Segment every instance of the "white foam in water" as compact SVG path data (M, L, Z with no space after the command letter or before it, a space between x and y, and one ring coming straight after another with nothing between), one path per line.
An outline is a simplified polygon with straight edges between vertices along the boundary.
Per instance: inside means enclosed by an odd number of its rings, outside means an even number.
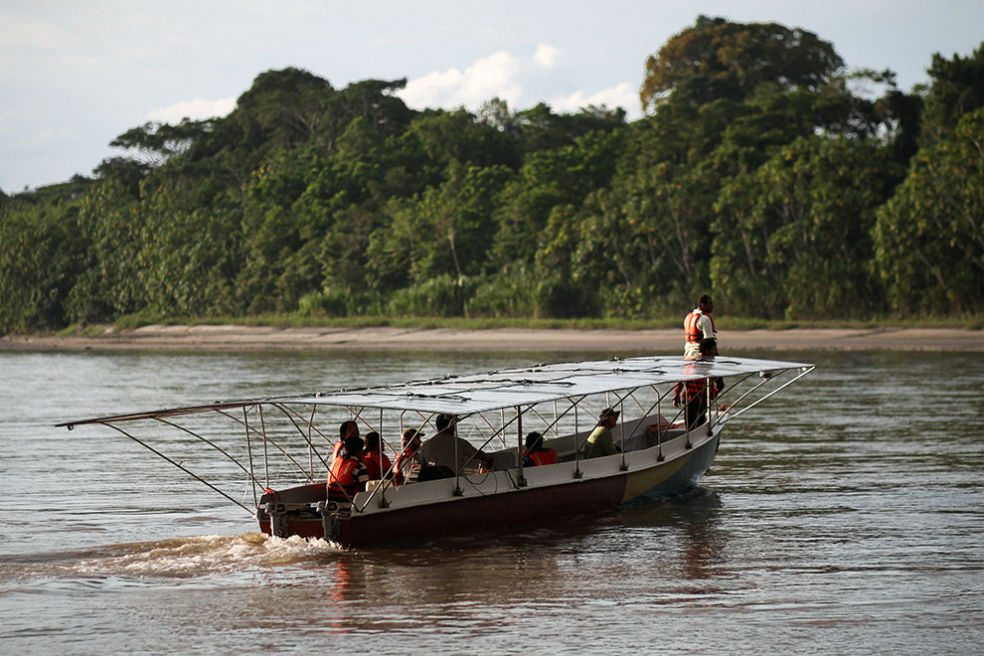
M248 533L234 536L206 536L121 545L122 554L99 558L83 560L67 568L73 574L91 576L189 577L240 571L255 567L269 567L294 564L323 559L339 552L339 547L322 539L307 540L296 536L284 539L257 533Z

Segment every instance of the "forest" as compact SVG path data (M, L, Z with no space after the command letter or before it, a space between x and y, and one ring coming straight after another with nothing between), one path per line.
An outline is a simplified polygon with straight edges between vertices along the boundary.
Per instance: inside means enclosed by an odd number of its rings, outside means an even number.
M0 334L109 323L128 317L246 317L277 313L316 317L681 318L699 294L712 293L720 310L731 316L783 320L955 317L984 313L984 42L973 53L926 61L929 82L908 91L897 88L893 71L849 70L832 44L803 29L701 16L649 56L639 89L644 118L627 122L624 111L592 106L564 115L544 104L518 111L492 97L478 111L410 110L396 94L407 80L365 80L340 87L297 67L260 73L227 117L175 124L150 123L125 130L111 143L121 154L64 183L0 196Z

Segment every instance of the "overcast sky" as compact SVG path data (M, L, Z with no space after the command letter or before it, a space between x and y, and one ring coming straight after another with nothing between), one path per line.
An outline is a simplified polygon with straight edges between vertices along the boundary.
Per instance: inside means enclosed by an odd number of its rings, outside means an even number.
M702 13L742 22L774 22L811 31L832 43L850 68L894 69L903 90L928 81L925 71L933 53L968 56L984 39L984 3L980 0L869 0L698 2L671 0L540 1L398 0L0 0L0 189L8 193L69 179L75 172L88 176L103 158L119 153L107 145L121 132L151 120L172 122L228 113L259 72L293 65L328 79L337 89L358 80L409 78L403 98L412 107L477 107L490 97L504 98L515 111L545 101L557 111L572 111L589 104L625 107L631 119L640 116L638 97L646 58Z

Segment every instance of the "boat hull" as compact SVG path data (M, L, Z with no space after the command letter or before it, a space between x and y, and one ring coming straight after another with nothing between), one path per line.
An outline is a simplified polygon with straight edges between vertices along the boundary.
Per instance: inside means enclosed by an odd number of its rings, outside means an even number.
M580 477L568 476L561 482L550 484L542 480L489 493L469 494L461 490L438 497L430 502L387 503L367 503L363 512L354 512L327 530L324 518L314 513L289 517L280 532L308 538L324 538L328 535L345 547L358 547L396 540L441 536L456 533L480 531L614 509L627 502L643 497L679 493L694 486L711 465L718 447L719 435L716 431L688 449L681 440L674 456L659 460L656 448L627 454L625 471L615 466L615 472L605 475L584 471ZM612 463L582 461L585 470L619 462L618 456L611 456ZM259 515L260 530L273 535L270 518ZM563 469L563 465L526 470L530 478L554 468ZM406 486L411 488L439 482ZM448 486L456 479L445 479ZM565 464L576 469L574 462Z

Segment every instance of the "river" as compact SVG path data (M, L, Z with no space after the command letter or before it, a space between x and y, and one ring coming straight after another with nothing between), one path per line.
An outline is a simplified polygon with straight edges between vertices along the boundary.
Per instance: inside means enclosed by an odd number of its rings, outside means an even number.
M727 427L715 465L697 489L679 498L648 502L603 515L551 522L540 528L348 551L324 543L263 537L243 511L106 427L54 428L57 422L126 411L376 384L580 357L570 353L62 353L0 352L0 490L5 505L0 523L0 647L5 654L304 653L333 650L378 654L583 654L960 654L979 653L984 643L984 353L844 352L747 353L752 356L816 363L817 371Z

